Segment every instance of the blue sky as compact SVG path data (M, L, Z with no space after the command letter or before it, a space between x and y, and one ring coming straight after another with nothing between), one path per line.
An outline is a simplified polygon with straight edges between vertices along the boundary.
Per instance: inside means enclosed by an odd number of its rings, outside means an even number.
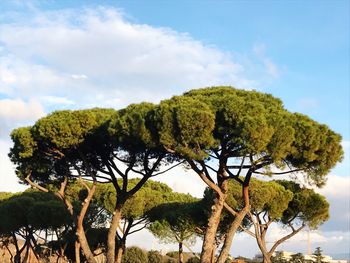
M349 49L349 1L120 1L5 1L0 1L0 174L7 174L0 190L20 190L13 173L13 169L6 156L11 144L8 135L12 128L33 123L37 119L56 109L73 109L97 106L120 108L130 103L145 100L155 102L190 89L214 85L228 85L270 93L282 99L288 109L306 114L318 121L326 124L342 135L346 157L331 173L328 186L321 191L334 203L330 221L322 229L322 237L315 237L329 253L346 252L349 242L349 211L344 211L343 207L349 207L349 148L350 136ZM185 192L186 187L172 181L174 187ZM285 249L301 249L296 242Z

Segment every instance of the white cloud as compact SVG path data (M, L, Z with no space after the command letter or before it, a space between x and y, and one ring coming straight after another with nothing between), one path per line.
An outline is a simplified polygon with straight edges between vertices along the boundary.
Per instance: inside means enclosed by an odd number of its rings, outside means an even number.
M54 12L37 14L35 18L25 24L5 25L0 26L0 40L7 55L1 57L0 72L3 72L1 89L7 94L12 94L25 91L32 96L41 95L54 92L56 96L68 96L73 100L79 99L82 106L97 103L104 105L104 101L95 101L99 94L105 94L110 99L114 99L121 102L114 107L124 106L132 102L137 102L145 100L157 101L192 88L215 85L233 85L244 88L254 88L256 83L244 77L244 67L240 64L233 61L231 55L214 48L207 46L185 34L179 33L167 28L157 28L142 24L129 23L118 10L105 8L100 8L96 11L87 9L79 13L69 12Z
M0 191L11 192L15 192L22 191L27 187L23 185L19 185L18 180L14 172L14 166L9 159L8 154L11 145L8 141L2 140L0 138L0 165L1 169L0 176L1 176Z
M15 122L31 120L34 120L43 116L44 116L44 110L42 106L39 102L34 100L30 100L29 102L26 102L21 99L3 99L1 100L0 101L0 119L4 119L10 121L10 120Z
M342 142L342 146L344 149L345 150L349 150L350 146L350 141L344 140Z
M75 103L75 102L69 99L64 97L50 96L43 96L41 99L42 102L47 105L59 105L57 104L66 105L74 105Z
M350 197L350 177L345 177L334 175L329 175L326 185L322 188L315 189L317 192L330 198L340 199L344 198L349 199Z

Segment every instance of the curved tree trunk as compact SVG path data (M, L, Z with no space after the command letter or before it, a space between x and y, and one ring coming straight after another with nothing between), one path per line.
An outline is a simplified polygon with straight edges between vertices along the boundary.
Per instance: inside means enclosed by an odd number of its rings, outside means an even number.
M244 218L248 212L250 208L249 197L249 186L245 185L247 186L243 186L242 191L242 193L244 201L245 206L244 207L240 212L236 214L235 218L230 227L227 233L224 243L217 261L217 263L224 263L226 260L228 256L232 243L233 238L235 234L242 222Z
M218 258L217 263L224 263L226 260L228 256L232 243L234 236L242 222L244 218L248 211L246 210L248 209L242 209L237 215L230 226L225 238L224 244L220 252L220 254Z
M80 244L78 240L76 240L75 243L75 261L76 263L80 263Z
M224 181L221 186L222 191L223 195L217 195L216 199L214 200L214 204L212 207L212 211L208 221L208 224L203 243L202 248L201 259L200 263L209 263L213 262L213 254L215 255L216 246L215 245L215 240L218 227L220 221L220 217L223 209L226 197L227 187L227 181Z
M116 259L115 254L116 244L116 240L115 242L118 227L121 219L121 204L117 204L116 208L113 214L112 219L109 230L108 229L107 244L107 263L114 263L119 261L120 263L121 257L119 260L119 256L118 254L118 259Z
M263 263L271 263L271 254L269 253L265 253L267 254L263 254Z
M95 191L96 187L96 182L94 182L94 183L90 189L88 187L88 195L85 199L83 203L83 205L79 215L78 216L77 221L77 225L76 234L78 238L80 245L81 248L88 263L96 263L96 261L88 243L88 241L85 234L83 223L84 218Z

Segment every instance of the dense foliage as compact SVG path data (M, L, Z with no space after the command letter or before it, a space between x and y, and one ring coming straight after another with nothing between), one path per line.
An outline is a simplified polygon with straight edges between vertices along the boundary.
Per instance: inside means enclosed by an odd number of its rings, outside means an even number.
M271 201L280 199L283 204L288 198L277 184L263 185L255 190L267 199L248 197L255 183L250 179L256 174L272 176L278 174L299 173L311 184L322 187L331 168L342 158L341 137L326 126L318 123L304 115L287 111L280 100L270 95L254 91L237 90L231 87L212 87L190 91L161 102L157 105L146 103L132 104L121 110L106 109L70 110L56 111L40 119L32 126L15 129L10 135L14 143L9 155L16 167L16 171L20 180L44 192L50 192L59 198L69 214L75 236L75 260L79 262L80 250L88 262L96 263L94 250L89 242L86 219L94 220L89 214L88 210L102 208L101 212L109 222L104 244L108 263L121 262L126 235L117 232L122 223L128 230L137 220L146 220L145 212L162 202L176 202L158 194L153 195L152 186L147 186L148 179L163 174L180 165L193 170L213 192L211 196L212 205L200 221L205 221L203 244L201 258L202 263L213 262L218 244L217 240L224 208L236 212L227 230L235 234L248 214L265 209L268 202L271 219L290 224L294 211L303 210L296 218L315 228L326 219L328 207L311 216L313 209L296 205L312 198L316 206L323 207L324 200L304 191L298 193L298 202L280 217L283 207ZM77 181L85 189L84 198L69 196L69 185ZM217 261L222 263L226 260L233 236L226 235L224 246ZM230 204L231 180L238 183L237 193L241 193L241 202ZM99 182L109 186L99 191ZM256 211L250 211L251 204L255 206ZM158 222L169 221L170 216ZM188 221L181 216L178 221ZM131 180L136 175L141 179ZM75 203L79 203L79 209L75 208ZM286 189L293 191L282 183ZM166 187L160 191L167 192Z

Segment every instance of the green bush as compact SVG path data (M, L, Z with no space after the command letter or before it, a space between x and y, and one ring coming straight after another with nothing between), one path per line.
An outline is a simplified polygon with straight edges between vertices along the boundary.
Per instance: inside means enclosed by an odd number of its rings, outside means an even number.
M196 257L192 257L188 259L187 262L188 263L200 263L200 259L199 259Z
M176 251L171 251L166 254L166 255L172 258L174 258L178 259L179 255L180 254Z
M124 254L122 259L122 263L148 263L148 259L147 254L145 251L140 248L134 246L132 247L127 248Z
M162 263L164 262L163 257L158 251L152 250L147 253L148 258L148 262L151 263Z

